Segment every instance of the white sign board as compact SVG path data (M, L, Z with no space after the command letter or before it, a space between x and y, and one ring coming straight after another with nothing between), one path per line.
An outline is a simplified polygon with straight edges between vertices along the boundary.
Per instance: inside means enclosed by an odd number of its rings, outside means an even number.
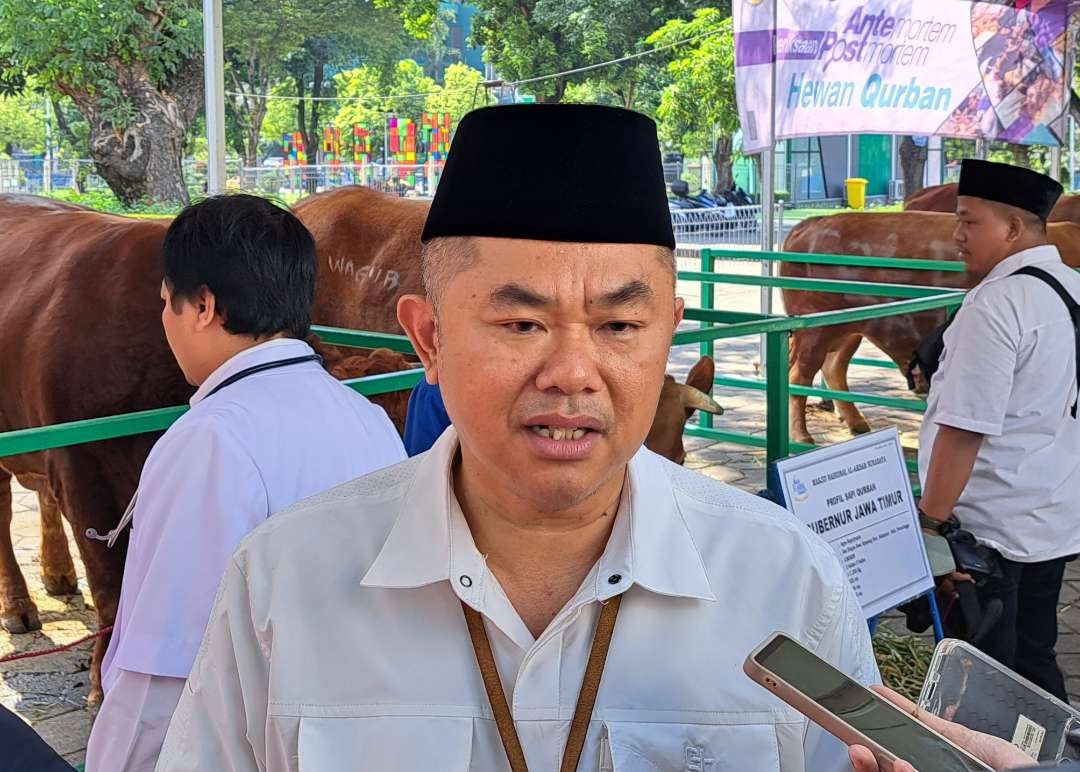
M895 427L865 435L847 442L808 452L777 462L776 469L788 510L830 544L841 562L868 619L933 588L934 583L926 553L898 433Z

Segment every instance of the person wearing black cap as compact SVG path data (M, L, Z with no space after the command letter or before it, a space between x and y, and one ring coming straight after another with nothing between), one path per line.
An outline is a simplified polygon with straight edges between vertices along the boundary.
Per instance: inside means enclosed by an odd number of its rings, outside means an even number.
M999 622L977 643L984 651L1061 699L1067 700L1064 680L1056 662L1057 605L1066 562L1080 552L1080 423L1077 419L1078 340L1076 299L1080 299L1080 277L1063 263L1057 249L1047 242L1046 219L1063 188L1054 180L1025 168L966 159L961 169L955 238L960 256L977 282L944 333L944 351L933 379L920 436L919 464L924 493L920 505L924 528L941 532L959 523L995 554L1000 571L977 590L983 604L1000 597L1003 611Z
M848 750L742 674L744 657L774 630L786 631L865 684L879 679L858 601L830 547L775 505L670 463L642 447L662 389L672 335L684 309L675 294L674 243L654 122L628 110L584 105L520 105L480 109L462 119L422 236L425 295L401 298L397 313L453 421L430 451L298 505L255 531L238 550L224 578L203 645L170 728L157 770L433 770L486 772L619 769L723 769L786 772L849 770ZM523 170L513 149L524 144L553 148L543 164ZM595 178L619 195L595 195ZM600 145L579 142L587 134L605 138Z

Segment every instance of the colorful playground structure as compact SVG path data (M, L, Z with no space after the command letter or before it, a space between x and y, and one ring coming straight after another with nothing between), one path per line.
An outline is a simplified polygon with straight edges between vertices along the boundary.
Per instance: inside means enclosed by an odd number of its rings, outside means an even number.
M384 124L385 138L384 148L385 162L380 164L374 144L375 131L371 127L356 123L350 129L332 126L324 128L321 146L313 159L309 157L302 131L285 132L282 138L283 166L306 178L314 174L328 185L353 182L391 188L399 192L414 191L423 195L433 194L449 150L454 124L451 114L423 112L419 121L393 114L388 115Z

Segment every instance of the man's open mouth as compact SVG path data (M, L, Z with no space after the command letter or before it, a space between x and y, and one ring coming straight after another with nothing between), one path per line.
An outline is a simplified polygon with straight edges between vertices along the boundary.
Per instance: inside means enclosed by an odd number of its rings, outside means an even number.
M582 427L555 427L544 425L532 425L528 428L535 433L543 437L558 441L573 440L579 440L594 430Z

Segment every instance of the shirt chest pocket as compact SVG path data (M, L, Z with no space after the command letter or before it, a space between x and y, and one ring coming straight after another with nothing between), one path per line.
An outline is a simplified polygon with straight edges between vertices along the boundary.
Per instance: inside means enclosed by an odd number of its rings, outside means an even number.
M724 772L730 771L781 772L780 753L776 730L773 724L723 724L719 725L623 722L605 722L605 733L601 743L599 772Z
M304 717L300 719L297 749L297 772L329 772L333 770L377 770L381 772L417 772L421 770L444 770L448 772L467 772L470 768L472 751L473 719L466 717L432 717L398 716L354 717Z

